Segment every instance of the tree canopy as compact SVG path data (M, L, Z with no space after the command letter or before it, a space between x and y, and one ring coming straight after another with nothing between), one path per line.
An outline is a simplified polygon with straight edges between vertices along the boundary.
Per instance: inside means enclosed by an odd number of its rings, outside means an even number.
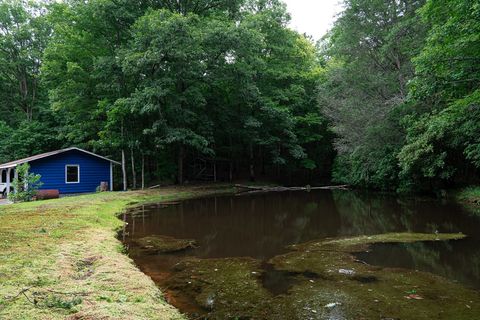
M344 0L344 9L327 35L317 43L289 28L290 15L281 0L140 0L70 0L59 2L5 0L0 5L0 157L2 162L58 148L75 145L123 160L122 173L134 189L144 185L191 180L278 179L285 183L321 183L330 180L366 188L389 190L432 190L465 183L477 183L480 164L479 72L480 50L480 7L475 1L447 0Z
M316 105L317 82L320 72L315 46L310 40L287 27L289 16L283 3L275 0L224 1L210 0L186 1L124 1L102 0L83 1L72 0L64 2L32 6L9 1L1 8L4 13L18 14L28 29L23 31L36 44L23 49L21 41L11 44L12 50L32 50L37 56L27 54L25 63L37 66L25 73L41 85L41 103L33 104L28 117L20 117L25 98L20 93L6 92L12 105L1 106L7 142L1 153L5 160L61 146L75 145L124 159L124 170L130 172L130 186L137 187L137 177L140 171L145 172L147 182L170 181L182 182L187 179L211 179L212 173L220 179L249 178L254 179L258 176L283 177L328 178L333 151L330 142L332 138L326 119ZM14 88L22 81L14 71L19 60L11 54L0 59L11 81L4 84ZM14 23L4 25L8 33L20 32ZM44 29L33 31L33 21L37 21ZM43 142L32 150L30 140ZM12 114L19 118L16 122L8 121ZM30 136L22 136L30 130L36 131ZM35 125L30 122L40 118L45 116Z
M478 91L480 82L478 65L480 54L479 5L474 1L445 0L441 1L379 1L347 0L345 9L324 41L321 52L326 62L319 98L320 106L331 121L332 127L336 134L335 145L338 155L333 172L334 180L365 187L390 190L431 190L451 186L457 183L475 183L478 179L471 179L479 168L478 140L480 136Z

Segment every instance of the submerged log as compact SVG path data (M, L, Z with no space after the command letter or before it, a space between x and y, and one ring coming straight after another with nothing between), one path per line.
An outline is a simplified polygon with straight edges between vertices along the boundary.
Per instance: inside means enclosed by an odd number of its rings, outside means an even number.
M273 192L296 191L300 191L323 190L348 190L350 186L346 185L324 186L316 187L312 187L308 185L304 187L295 187L273 186L256 186L236 184L235 186L239 192L246 192L250 193L257 192ZM239 191L243 189L245 191Z

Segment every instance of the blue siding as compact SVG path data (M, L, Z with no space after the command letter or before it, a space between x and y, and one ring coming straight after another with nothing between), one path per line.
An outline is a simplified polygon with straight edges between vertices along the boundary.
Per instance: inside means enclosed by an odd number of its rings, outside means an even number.
M110 162L106 160L93 156L77 150L74 150L66 152L30 162L30 171L36 174L40 174L43 185L40 189L55 189L59 190L61 194L76 193L95 192L102 181L110 182ZM65 183L65 165L79 165L80 169L80 183L70 184Z

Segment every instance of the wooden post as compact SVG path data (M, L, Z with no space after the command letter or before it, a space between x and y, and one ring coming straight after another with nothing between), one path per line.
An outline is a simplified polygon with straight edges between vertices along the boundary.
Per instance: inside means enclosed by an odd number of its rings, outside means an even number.
M14 172L14 181L17 181L18 183L18 172L15 167ZM15 187L14 185L14 193L16 194L18 191Z
M3 173L5 169L0 169L0 184L4 183L3 182ZM0 196L3 196L1 193Z
M121 150L122 156L122 166L123 184L123 191L127 191L127 177L126 168L125 157L125 153L124 149Z
M141 187L143 191L145 188L145 156L142 152L142 159L141 176Z
M136 178L135 163L133 147L131 147L131 156L132 174L132 185L133 189L136 189L137 187L136 182L137 182Z
M254 154L253 145L250 141L249 148L249 161L250 161L249 165L250 177L250 181L254 182L255 180L255 175Z
M26 191L28 188L28 183L27 178L29 173L28 169L25 173L25 176L23 177L24 181L24 190Z
M11 172L11 168L8 168L7 171L6 183L7 193L6 191L7 197L10 193L10 180Z
M217 169L216 162L215 160L213 166L214 166L213 170L214 168L214 182L217 182Z
M126 166L125 151L123 147L122 147L121 151L122 159L122 169L123 187L123 191L127 191L127 177ZM124 133L124 127L123 118L121 124L121 130L122 142L123 144L125 140Z
M183 163L185 155L185 149L183 145L181 145L179 146L178 157L178 172L177 176L178 184L182 185L184 181Z

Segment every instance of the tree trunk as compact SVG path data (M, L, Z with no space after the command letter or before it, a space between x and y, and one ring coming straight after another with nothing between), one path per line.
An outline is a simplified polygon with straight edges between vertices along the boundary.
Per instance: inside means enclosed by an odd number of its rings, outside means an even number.
M133 189L136 189L137 185L136 177L135 164L134 156L133 147L131 147L131 155L132 173L132 177Z
M253 145L251 142L249 146L250 162L249 168L250 174L250 179L253 183L255 180L255 171L254 160Z
M179 185L184 183L184 171L183 164L184 166L185 149L183 145L180 145L178 155L178 175L177 177Z
M231 159L229 163L229 182L232 182L233 180L233 165L234 167L233 158L233 145L232 138L233 137L229 136L229 143L230 159Z
M265 160L264 151L262 147L260 150L261 166L261 175L264 176L266 175L266 171Z
M122 147L121 154L122 152L122 168L123 186L123 191L127 191L127 180L126 163L125 155L125 151Z
M141 187L143 191L145 188L145 157L143 153L142 154L142 159L141 176Z
M215 160L213 165L214 177L214 182L217 182L217 166Z

